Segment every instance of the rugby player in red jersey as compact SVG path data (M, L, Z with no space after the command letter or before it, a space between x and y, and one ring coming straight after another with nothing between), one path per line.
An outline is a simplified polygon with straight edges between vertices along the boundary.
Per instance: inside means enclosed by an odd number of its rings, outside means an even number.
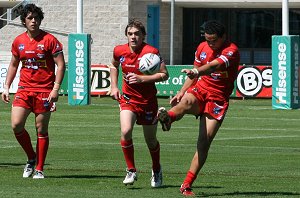
M193 69L184 69L182 70L188 77L178 94L169 101L173 108L167 111L163 106L158 111L158 118L164 131L170 130L172 122L180 120L186 114L191 114L197 117L200 116L200 123L198 140L197 145L197 149L191 162L190 168L180 188L180 192L184 195L189 196L194 196L191 187L206 160L211 143L222 123L229 105L229 99L234 87L234 82L237 76L240 57L237 46L226 39L225 27L217 21L206 21L204 32L206 41L199 44L195 56Z
M11 123L13 131L17 140L27 155L28 160L25 166L23 174L24 178L30 177L34 173L33 178L37 179L44 178L44 174L43 170L49 143L48 128L51 112L55 110L55 104L59 96L58 92L65 72L65 63L62 48L62 44L52 35L40 29L41 22L45 16L42 9L33 4L28 4L22 9L20 19L27 31L16 37L12 44L12 56L7 75L2 96L2 100L6 103L10 102L9 89L16 75L20 63L21 61L20 75L20 79L17 92L12 103L11 118ZM34 151L29 133L25 130L25 124L28 117L32 111L35 116L35 123L37 138L36 151Z
M159 55L159 50L144 42L146 31L144 26L138 19L131 19L125 29L125 34L129 42L122 45L115 46L113 53L113 57L110 72L111 70L111 95L114 100L118 100L120 109L121 138L120 142L127 167L127 173L123 182L125 185L132 184L137 180L137 170L135 165L134 152L134 146L132 136L134 124L141 125L143 130L145 140L149 150L152 160L152 168L151 187L160 187L162 184L162 171L160 163L160 145L156 137L157 127L157 119L156 119L158 104L156 95L157 91L155 86L155 82L164 81L168 79L168 73L164 62L161 58L160 72L150 75L143 75L139 70L139 61L144 54L148 53L152 53ZM118 87L118 78L119 72L122 72L123 79L122 84L122 94Z

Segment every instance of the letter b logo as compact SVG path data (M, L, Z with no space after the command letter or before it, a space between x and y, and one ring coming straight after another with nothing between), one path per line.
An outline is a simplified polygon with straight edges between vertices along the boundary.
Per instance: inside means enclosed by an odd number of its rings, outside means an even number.
M110 91L110 84L111 86L110 77L110 72L108 67L103 65L92 66L91 75L91 94L96 95L103 95L108 94L106 93Z

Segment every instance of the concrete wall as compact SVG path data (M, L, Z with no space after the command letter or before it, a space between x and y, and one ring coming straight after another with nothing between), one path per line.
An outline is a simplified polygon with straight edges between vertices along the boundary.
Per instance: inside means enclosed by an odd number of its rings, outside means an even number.
M167 64L171 63L170 62L170 26L171 18L170 20L171 7L171 3L161 3L161 0L131 0L129 6L129 17L140 18L147 28L147 5L160 5L160 42L159 46L161 54ZM175 7L175 17L174 22L175 20L174 33L174 64L181 64L182 58L182 20L182 8Z
M147 28L147 5L154 4L160 4L160 15L161 19L160 26L160 51L167 64L169 64L170 48L170 3L161 3L161 0L83 0L83 32L90 34L92 38L91 53L91 64L107 64L111 62L113 46L127 42L124 32L126 26L129 18L133 17L140 18ZM51 33L59 39L63 43L66 62L68 59L68 33L76 33L77 13L77 5L75 0L31 0L30 2L34 3L41 7L45 13L45 17L40 27ZM20 25L11 24L3 27L0 31L0 51L10 51L11 45L15 37L25 31L24 27ZM182 55L181 53L182 43L182 8L175 8L176 17L175 15L174 40L174 64L180 64ZM13 21L20 24L20 19L18 18Z

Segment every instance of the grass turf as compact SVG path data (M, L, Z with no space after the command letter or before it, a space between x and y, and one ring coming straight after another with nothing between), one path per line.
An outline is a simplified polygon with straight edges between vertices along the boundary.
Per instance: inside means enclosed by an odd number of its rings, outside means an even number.
M50 145L45 167L45 180L22 179L22 173L26 157L12 134L10 126L10 105L0 104L0 173L0 197L125 197L135 198L148 197L183 197L179 192L179 187L182 182L189 167L196 145L198 126L198 121L192 115L187 115L180 121L173 124L170 132L162 132L159 125L158 136L161 146L161 161L163 169L164 187L157 189L150 188L151 166L150 155L145 144L140 126L136 125L133 133L135 149L136 166L138 170L138 181L132 186L126 186L122 184L125 174L125 164L119 143L120 134L118 104L109 97L92 97L92 104L87 106L71 106L67 104L67 97L62 96L57 106L57 112L52 115L49 131ZM251 99L249 100L231 100L228 113L211 147L207 161L194 184L193 189L197 197L300 197L300 123L299 110L272 110L270 99ZM34 125L34 117L32 113L27 120L26 128L30 132L34 146L36 141ZM168 106L168 98L159 98L160 106Z

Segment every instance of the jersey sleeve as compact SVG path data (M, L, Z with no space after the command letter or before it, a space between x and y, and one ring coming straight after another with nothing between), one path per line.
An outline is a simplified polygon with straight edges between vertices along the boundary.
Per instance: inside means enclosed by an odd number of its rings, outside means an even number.
M120 62L120 61L119 58L120 60L119 49L118 51L119 47L117 45L115 48L114 46L113 52L113 56L114 60Z
M199 67L202 65L201 56L203 49L205 45L205 44L203 41L202 44L201 42L197 48L196 53L195 51L194 65L195 65Z
M13 55L19 57L19 52L18 48L22 46L19 46L17 40L17 39L15 39L12 44L11 51Z
M54 55L62 52L63 51L63 47L61 43L53 36L49 37L49 47L48 45L49 49L47 50L52 51L50 52Z
M240 58L238 48L234 46L229 46L231 47L228 47L223 50L221 55L216 59L220 64L224 64L226 67L226 68L230 66L233 62L235 64L239 62Z

